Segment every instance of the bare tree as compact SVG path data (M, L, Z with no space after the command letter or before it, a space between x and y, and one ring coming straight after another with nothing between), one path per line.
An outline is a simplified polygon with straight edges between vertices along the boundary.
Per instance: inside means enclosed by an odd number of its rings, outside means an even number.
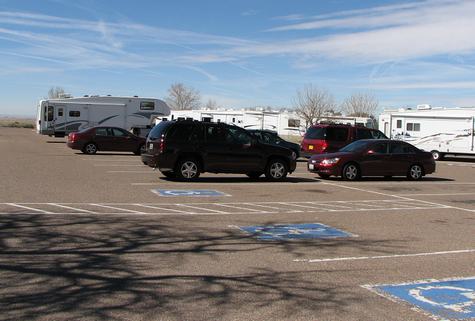
M60 98L65 94L65 90L61 87L51 87L49 91L48 92L48 98L51 99L56 99Z
M190 87L186 87L183 83L176 83L171 85L168 91L168 96L166 99L171 109L176 110L187 110L196 109L201 106L201 97L199 91L196 90Z
M335 109L335 106L333 97L328 91L315 87L311 83L302 89L297 91L297 95L294 99L294 108L297 115L305 121L305 127L307 128L320 119L327 111Z
M210 110L215 110L219 108L219 106L215 100L211 99L209 99L205 105L205 109Z
M375 97L369 94L361 93L356 93L345 99L342 105L342 108L347 116L362 117L369 117L373 116L375 112L378 107L379 103Z

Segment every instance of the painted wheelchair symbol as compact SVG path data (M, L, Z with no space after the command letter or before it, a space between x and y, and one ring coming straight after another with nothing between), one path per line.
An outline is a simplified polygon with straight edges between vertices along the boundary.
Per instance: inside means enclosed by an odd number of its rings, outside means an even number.
M275 225L263 226L253 226L241 227L239 228L251 234L259 239L266 240L293 239L331 238L340 237L349 237L353 235L342 231L319 223L305 223L303 224Z
M431 305L437 307L439 307L456 312L467 314L475 312L475 291L472 289L454 286L441 285L437 286L428 285L426 286L422 286L409 290L409 295L417 300Z

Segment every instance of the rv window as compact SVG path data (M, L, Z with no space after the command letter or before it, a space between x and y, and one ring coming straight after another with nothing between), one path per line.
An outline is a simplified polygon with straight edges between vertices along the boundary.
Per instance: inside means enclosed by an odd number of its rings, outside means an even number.
M402 120L397 120L397 126L395 127L399 128L402 128Z
M63 115L63 108L59 108L58 111L58 117L62 117Z
M80 111L69 111L69 117L80 117Z
M54 117L54 107L52 106L48 106L47 117L47 121L53 121Z
M143 110L154 110L154 102L151 102L143 101L141 102L140 103L140 109Z
M292 127L296 128L300 127L300 120L298 119L288 119L288 127Z
M406 130L409 131L420 131L420 123L407 123Z

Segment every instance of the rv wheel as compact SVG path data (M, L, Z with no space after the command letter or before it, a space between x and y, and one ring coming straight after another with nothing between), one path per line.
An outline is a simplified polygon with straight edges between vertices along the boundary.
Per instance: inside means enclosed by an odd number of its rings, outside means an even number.
M431 152L434 159L435 160L442 160L444 156L444 154L439 152L440 151L434 150L432 151Z
M84 152L82 153L93 155L91 154L95 154L97 151L97 146L93 143L89 143L85 145L82 151Z

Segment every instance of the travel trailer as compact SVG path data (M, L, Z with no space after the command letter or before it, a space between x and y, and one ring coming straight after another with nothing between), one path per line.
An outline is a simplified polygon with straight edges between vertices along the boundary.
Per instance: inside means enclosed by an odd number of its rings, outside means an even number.
M385 110L379 117L379 127L389 138L403 140L408 142L423 150L432 152L435 159L441 159L447 154L455 155L458 154L475 155L474 144L475 116L475 107L457 108L433 108L429 105L418 105L415 110L408 109L390 110Z
M305 122L295 112L283 111L226 110L180 110L178 111L171 111L170 117L157 117L156 124L162 120L181 120L190 119L204 121L221 122L238 126L247 129L261 129L274 131L283 136L302 136L306 133ZM321 121L354 125L359 125L374 128L372 118L360 117L329 116L321 119Z
M36 125L38 134L62 137L72 132L78 131L86 128L100 125L120 127L124 129L129 130L136 128L145 128L151 125L152 121L155 116L166 116L170 114L170 110L167 104L163 101L155 98L131 97L95 96L87 96L79 98L66 98L42 100L38 103L37 120Z

